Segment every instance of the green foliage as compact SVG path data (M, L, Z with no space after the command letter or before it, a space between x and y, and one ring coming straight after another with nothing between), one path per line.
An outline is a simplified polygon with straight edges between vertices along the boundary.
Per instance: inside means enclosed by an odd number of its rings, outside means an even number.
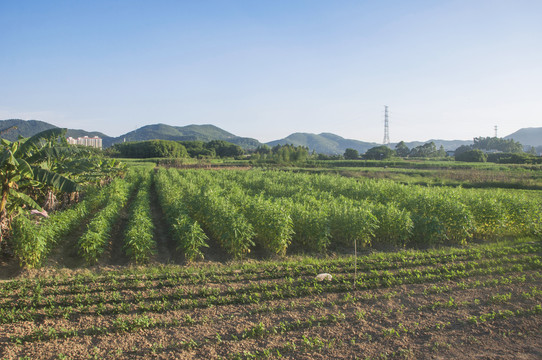
M109 238L112 227L117 220L119 216L120 211L124 206L128 198L132 184L125 180L121 179L117 179L108 186L107 203L105 207L99 211L93 219L89 223L85 232L78 241L78 247L80 255L90 264L96 263L104 251Z
M517 142L512 139L507 140L502 138L492 137L476 137L472 146L473 149L477 149L489 151L494 150L507 153L519 153L523 152L523 145Z
M223 140L233 144L241 146L244 149L254 149L261 144L257 140L249 138L238 137L213 125L191 125L179 127L180 126L172 126L164 124L155 124L142 127L125 135L116 139L116 143L125 139L128 141L143 141L157 139L169 140L178 142L195 141L209 142L213 140Z
M373 231L373 242L377 245L388 245L404 247L412 236L414 225L409 211L399 208L398 204L391 202L387 204L377 203L372 207L372 212L378 222L378 226Z
M1 193L0 210L0 223L5 225L14 217L33 208L34 209L42 210L38 202L49 194L61 192L76 192L82 189L80 184L100 180L106 180L107 177L116 175L123 168L116 162L102 159L96 156L95 152L67 145L65 137L66 129L53 128L39 133L27 139L22 139L12 142L3 139L0 151L0 189Z
M128 256L137 263L144 263L148 261L155 250L156 246L153 233L154 227L151 217L150 198L151 174L145 169L138 171L139 183L139 188L131 207L130 217L125 236L124 247Z
M403 140L395 146L395 149L397 156L402 157L406 157L410 154L410 150Z
M285 255L287 249L291 242L292 236L294 232L292 219L281 202L266 199L262 196L254 197L249 197L241 195L246 201L245 205L241 208L245 216L254 228L256 234L254 242L273 254Z
M277 163L277 164L298 163L305 162L309 157L309 151L308 147L300 146L288 145L282 145L278 144L271 148L266 145L259 147L252 156L251 159L262 162Z
M181 144L175 141L165 140L147 140L149 141L133 142L128 142L116 144L113 146L111 151L118 152L119 157L134 158L183 158L188 157L188 153L185 147Z
M80 226L90 213L101 207L105 203L108 189L90 188L86 190L85 199L69 209L51 214L48 218L43 219L39 221L35 218L30 218L26 216L18 216L14 222L12 236L10 240L13 250L21 265L31 268L40 266L46 258L48 254L54 246L62 237L66 236Z
M253 227L246 218L227 198L223 197L218 188L215 188L211 187L204 187L197 198L199 211L196 215L204 225L205 229L215 238L226 251L229 254L236 258L242 258L249 253L251 248L254 244L253 240L255 235Z
M334 245L340 245L350 247L355 241L365 246L369 245L375 229L377 228L377 219L370 210L370 204L358 204L351 200L346 198L340 198L329 204L329 211L328 215L330 227L330 234Z
M344 153L344 155L343 155L345 159L350 160L358 159L359 157L359 153L357 150L349 148L347 148Z
M3 218L5 209L8 213L17 213L22 205L28 205L34 208L41 209L37 203L25 193L26 189L49 186L60 191L72 192L80 189L79 185L62 175L51 170L53 163L68 154L73 154L70 148L58 146L59 142L65 144L65 129L50 129L42 132L28 139L21 139L14 142L3 140L0 156L0 177L1 193L0 212ZM10 196L13 201L7 203Z
M427 158L440 157L446 157L446 152L442 146L437 150L436 146L434 142L430 142L425 144L415 147L409 152L409 157Z
M214 151L215 155L219 157L224 158L237 157L243 155L244 153L243 149L239 146L228 142L223 140L212 140L206 144L206 148L210 151Z
M216 156L215 149L207 147L205 141L181 141L180 143L186 148L188 153L191 158L213 158Z
M363 156L364 159L373 160L383 160L388 159L394 156L395 156L395 151L389 148L388 146L383 145L381 146L374 147L368 150L367 151Z
M182 251L187 261L195 261L204 257L202 248L208 247L207 243L208 237L202 229L197 221L192 220L184 199L192 198L188 195L190 191L182 185L178 176L175 177L176 181L170 175L178 175L172 170L168 171L160 170L154 176L157 191L160 204L163 210L171 232L177 243L177 250ZM195 188L191 193L195 194Z
M542 164L542 157L537 156L525 153L493 153L488 155L488 161L501 164Z
M462 151L458 154L455 155L455 160L457 161L472 162L486 162L488 158L487 154L486 154L480 150L476 149L472 149L474 150Z

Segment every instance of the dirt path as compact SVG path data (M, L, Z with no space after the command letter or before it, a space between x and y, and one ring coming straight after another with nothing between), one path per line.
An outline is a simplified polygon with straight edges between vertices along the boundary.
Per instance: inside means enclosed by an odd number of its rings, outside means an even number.
M131 205L137 193L137 188L135 190L128 200L125 206L121 210L118 219L111 232L108 247L102 261L107 264L116 265L124 265L128 263L129 259L124 250L124 238L130 216L130 211Z

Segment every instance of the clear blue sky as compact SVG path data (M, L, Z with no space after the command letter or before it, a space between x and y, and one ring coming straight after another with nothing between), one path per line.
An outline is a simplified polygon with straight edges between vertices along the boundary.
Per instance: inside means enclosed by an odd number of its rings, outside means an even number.
M101 131L111 136L116 136L147 124L162 123L178 126L193 124L213 124L237 135L268 141L285 137L293 132L331 132L345 137L366 141L383 142L384 104L390 107L390 138L392 142L435 139L471 139L476 136L493 136L495 124L499 127L499 136L505 136L523 127L542 127L542 0L508 0L349 1L337 0L268 0L118 1L112 0L20 1L0 0L0 119L17 118L42 120L64 127Z

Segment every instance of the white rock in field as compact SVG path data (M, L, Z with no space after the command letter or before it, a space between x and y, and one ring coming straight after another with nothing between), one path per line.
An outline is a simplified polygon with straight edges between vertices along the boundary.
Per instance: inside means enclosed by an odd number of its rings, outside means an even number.
M316 280L319 281L331 281L332 279L332 275L328 273L321 273L316 276Z

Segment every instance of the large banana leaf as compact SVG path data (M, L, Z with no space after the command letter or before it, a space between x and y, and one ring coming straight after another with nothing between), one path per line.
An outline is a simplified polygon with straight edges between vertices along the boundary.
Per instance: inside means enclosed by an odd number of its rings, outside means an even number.
M10 161L13 157L11 150L7 149L5 149L0 156L0 166L2 169L5 165L10 164Z
M56 146L52 147L46 147L42 148L27 159L29 163L34 164L48 160L61 160L67 157L79 154L80 150L76 147L72 146Z
M22 177L32 177L33 175L33 170L29 163L23 159L17 159L18 163L18 166L17 166L19 173L21 176Z
M64 192L71 192L80 191L81 189L80 185L73 181L59 174L43 169L37 167L33 167L34 173L34 179L38 181L53 187L58 190Z
M27 205L31 207L40 211L42 211L43 210L41 206L34 201L31 197L21 192L16 191L15 189L9 189L9 194L11 198L16 198L21 200Z
M31 137L23 142L19 150L21 152L21 156L28 156L33 149L35 150L40 148L44 143L49 142L55 142L59 139L64 139L65 143L65 136L67 129L57 128L46 130Z
M67 162L66 162L59 165L60 172L63 172L73 174L80 174L97 171L96 161L91 159L79 159Z

